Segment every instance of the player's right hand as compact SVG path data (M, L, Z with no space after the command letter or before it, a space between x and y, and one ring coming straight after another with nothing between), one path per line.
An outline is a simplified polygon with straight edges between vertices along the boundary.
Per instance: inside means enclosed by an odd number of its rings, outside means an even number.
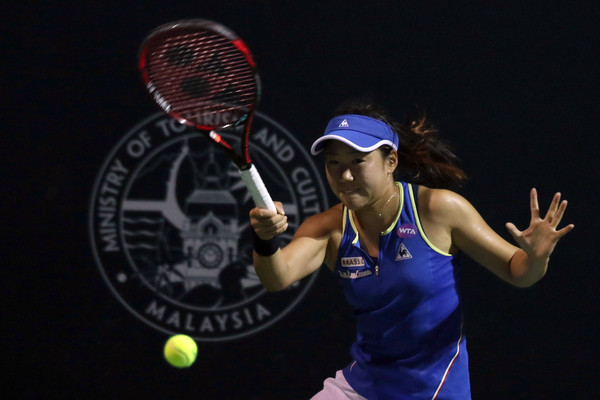
M268 240L286 231L288 227L288 222L281 202L274 202L277 212L277 213L265 208L261 208L257 207L252 209L249 214L251 226L260 238L264 240Z

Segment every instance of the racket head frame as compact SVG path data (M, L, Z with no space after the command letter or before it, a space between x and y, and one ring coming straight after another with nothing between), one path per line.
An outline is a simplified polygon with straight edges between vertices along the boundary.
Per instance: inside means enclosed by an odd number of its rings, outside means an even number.
M256 168L252 163L249 154L249 137L253 116L261 95L261 82L255 61L247 45L230 29L216 22L203 19L193 19L191 20L181 20L161 25L152 31L143 42L138 55L138 65L145 85L149 93L164 112L181 123L193 127L209 136L216 144L227 152L232 160L240 168L241 176L257 206L277 212L276 208ZM250 94L244 103L245 107L239 117L226 123L210 125L186 118L172 106L168 99L153 82L150 57L154 57L153 49L165 40L177 36L191 35L199 32L210 32L213 36L226 39L233 47L233 53L240 52L243 61L238 61L231 69L244 66L244 72L239 75L246 75L245 85L250 84L250 90L244 93ZM237 127L243 124L243 130L240 143L240 150L238 153L217 131ZM216 55L217 48L213 46Z
M248 141L253 115L261 96L261 82L256 63L246 43L232 30L219 23L204 19L192 19L170 22L159 26L147 35L140 48L138 55L138 64L144 84L150 95L163 111L181 123L193 127L206 134L216 143L229 152L230 156L240 169L248 169L251 162L248 152ZM205 33L214 37L220 36L230 43L229 51L235 49L247 64L244 68L244 74L252 78L252 84L255 89L249 98L244 103L244 107L236 107L236 112L242 111L230 121L226 120L222 123L208 123L204 121L195 121L183 114L178 106L172 104L167 93L155 82L152 63L154 58L159 57L169 49L165 44L168 41L176 43L180 40L184 41L188 36ZM225 129L235 128L243 124L243 132L241 136L240 151L236 152L231 144L226 141L218 132ZM208 50L219 51L216 47Z

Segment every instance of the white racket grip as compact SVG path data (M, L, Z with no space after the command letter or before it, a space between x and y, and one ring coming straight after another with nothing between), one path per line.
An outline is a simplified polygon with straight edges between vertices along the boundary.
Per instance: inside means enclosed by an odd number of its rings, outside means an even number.
M249 169L240 171L242 179L246 185L255 203L258 207L265 208L277 212L274 204L264 184L256 167L252 164Z

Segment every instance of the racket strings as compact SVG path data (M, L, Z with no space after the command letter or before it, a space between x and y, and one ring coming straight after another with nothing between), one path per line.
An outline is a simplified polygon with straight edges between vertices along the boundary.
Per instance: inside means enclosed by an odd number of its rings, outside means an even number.
M258 87L254 71L245 55L227 39L209 32L184 34L169 38L153 47L149 46L147 61L148 76L156 90L169 106L172 113L178 114L184 119L198 125L208 126L213 125L217 126L227 125L226 118L232 123L238 120L251 111L257 97Z

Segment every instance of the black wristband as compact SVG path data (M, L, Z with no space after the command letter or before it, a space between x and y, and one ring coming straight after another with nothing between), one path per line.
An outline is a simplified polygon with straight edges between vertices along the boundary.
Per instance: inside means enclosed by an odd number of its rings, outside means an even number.
M253 229L251 229L252 241L252 247L254 251L258 254L262 256L270 256L276 253L279 248L279 240L275 237L267 240L261 239Z

